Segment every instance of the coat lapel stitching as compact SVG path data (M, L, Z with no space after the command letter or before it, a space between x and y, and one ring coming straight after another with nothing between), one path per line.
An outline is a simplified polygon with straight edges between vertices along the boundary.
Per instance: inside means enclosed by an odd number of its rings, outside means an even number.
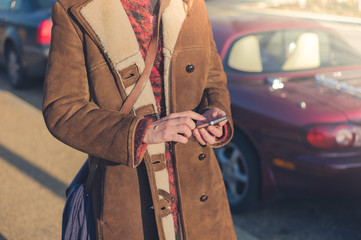
M82 8L88 4L88 3L93 0L85 0L75 5L70 8L70 11L74 17L92 40L98 48L103 55L105 59L109 65L114 75L117 79L116 78L116 83L118 90L121 94L124 99L125 97L125 89L120 79L120 77L115 70L113 62L111 60L104 51L104 50L100 41L98 37L93 30L89 24L84 18L80 12Z

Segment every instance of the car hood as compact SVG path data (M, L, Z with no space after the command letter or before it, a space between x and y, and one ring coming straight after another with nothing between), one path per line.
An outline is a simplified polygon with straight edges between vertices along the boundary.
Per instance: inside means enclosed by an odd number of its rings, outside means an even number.
M361 70L354 70L352 71L343 71L328 73L317 74L311 77L306 77L291 79L278 78L276 77L267 79L266 83L271 96L283 99L302 109L306 109L308 108L315 112L333 115L342 114L349 120L361 118Z

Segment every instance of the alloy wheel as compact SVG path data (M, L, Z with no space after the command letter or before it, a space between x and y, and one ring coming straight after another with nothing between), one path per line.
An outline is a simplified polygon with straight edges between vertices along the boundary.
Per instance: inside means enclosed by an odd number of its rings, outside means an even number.
M10 83L13 87L18 88L22 86L23 84L23 70L21 65L21 61L18 54L15 50L15 49L11 47L8 51L7 58L7 63L6 68L7 66L7 72Z
M226 187L228 198L230 203L234 202L238 202L242 201L245 197L249 188L249 174L248 167L247 163L243 154L236 144L231 142L224 147L216 150L216 153L219 164L222 171L223 177Z

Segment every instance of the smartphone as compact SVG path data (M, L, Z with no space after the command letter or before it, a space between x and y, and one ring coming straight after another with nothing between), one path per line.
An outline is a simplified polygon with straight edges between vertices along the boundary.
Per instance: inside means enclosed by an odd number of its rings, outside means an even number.
M201 123L196 126L196 128L201 129L199 128L203 128L214 125L220 122L224 121L228 119L227 116L223 116L223 117L218 118L205 123Z

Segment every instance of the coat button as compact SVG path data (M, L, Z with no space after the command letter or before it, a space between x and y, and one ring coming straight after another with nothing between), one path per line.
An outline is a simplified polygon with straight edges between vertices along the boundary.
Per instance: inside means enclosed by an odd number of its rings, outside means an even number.
M186 71L189 73L190 73L194 72L195 68L196 67L192 64L188 64L186 67Z
M208 196L207 195L203 195L200 197L200 201L204 202L208 200Z
M206 158L206 154L200 154L198 158L200 159L198 160L204 160Z

